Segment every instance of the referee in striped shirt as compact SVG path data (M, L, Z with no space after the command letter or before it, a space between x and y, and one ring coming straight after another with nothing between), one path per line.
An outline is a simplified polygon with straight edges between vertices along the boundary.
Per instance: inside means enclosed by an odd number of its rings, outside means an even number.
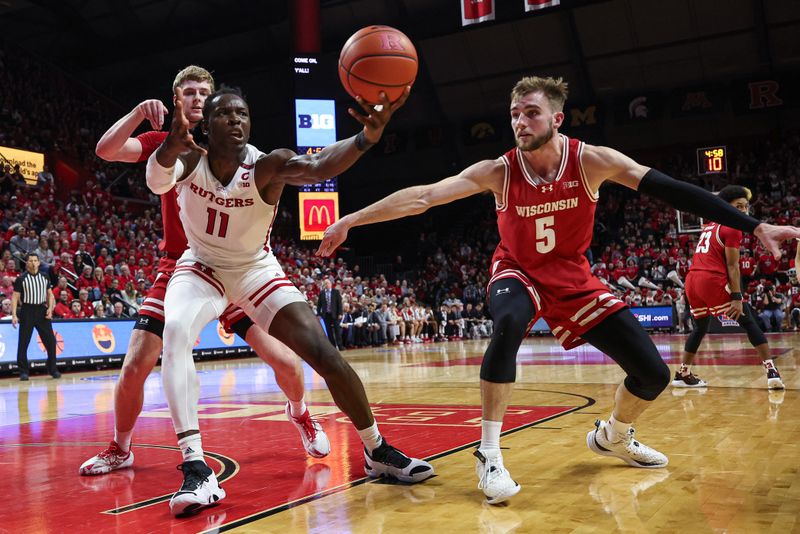
M17 277L13 285L14 290L12 298L12 325L16 328L18 323L20 327L17 357L17 363L20 375L20 380L25 381L29 380L29 369L27 357L27 350L35 327L46 349L49 372L53 378L61 378L56 365L56 341L51 322L55 301L49 277L39 272L40 259L36 253L27 253L26 258L26 272ZM17 315L17 306L20 300L22 304L19 319Z

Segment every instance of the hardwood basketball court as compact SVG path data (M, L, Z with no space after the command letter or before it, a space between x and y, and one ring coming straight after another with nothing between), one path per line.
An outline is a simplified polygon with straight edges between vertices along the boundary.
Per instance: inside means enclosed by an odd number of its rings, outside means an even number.
M283 415L284 400L271 371L257 359L198 364L201 383L201 422L207 459L229 495L220 505L183 520L170 517L167 501L183 480L175 468L180 459L157 372L146 382L145 410L134 434L135 466L100 477L79 477L80 462L97 453L113 435L113 390L117 371L68 374L58 381L38 376L23 384L13 378L0 381L0 474L7 482L9 500L0 515L0 532L325 532L377 533L448 532L788 532L800 530L800 405L796 353L799 333L771 334L768 338L787 391L767 392L765 373L745 336L707 336L694 371L711 385L703 390L666 390L636 425L637 438L669 455L670 465L662 470L633 469L618 460L596 456L586 448L585 438L595 419L609 417L614 389L624 375L615 364L587 345L565 353L551 337L528 338L518 354L518 383L504 427L504 461L523 490L505 505L487 506L477 485L472 452L480 437L479 366L486 341L468 341L355 350L343 353L364 381L383 435L395 446L432 462L438 476L416 486L365 480L360 440L334 404L321 379L306 368L309 409L319 416L332 442L332 455L319 461L306 457L296 432ZM685 336L654 336L657 346L674 372Z

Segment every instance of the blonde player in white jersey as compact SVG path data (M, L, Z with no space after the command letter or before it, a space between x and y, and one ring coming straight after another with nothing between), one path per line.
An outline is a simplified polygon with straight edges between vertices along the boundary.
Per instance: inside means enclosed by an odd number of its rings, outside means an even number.
M393 105L384 97L380 111L358 99L368 116L348 110L364 127L356 136L338 142L313 155L298 155L287 149L278 149L266 155L247 143L251 129L248 104L237 90L224 88L207 99L201 124L208 137L208 153L194 143L178 97L171 130L163 145L147 161L147 184L154 193L162 194L176 186L181 217L190 247L178 262L165 296L165 319L162 373L164 388L184 461L180 467L184 474L184 484L169 502L173 515L192 513L225 497L211 469L204 463L197 415L199 391L191 349L199 332L231 303L241 307L254 323L288 346L324 378L337 405L353 422L364 444L365 469L368 476L390 476L406 482L418 482L433 475L433 467L426 462L408 457L387 443L379 433L360 379L328 340L300 292L286 277L269 247L269 235L283 187L321 182L348 169L381 135L392 113L406 101L410 89Z

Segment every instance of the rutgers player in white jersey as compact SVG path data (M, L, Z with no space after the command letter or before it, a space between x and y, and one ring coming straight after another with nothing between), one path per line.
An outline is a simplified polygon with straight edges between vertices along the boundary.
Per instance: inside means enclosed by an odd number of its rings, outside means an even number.
M378 141L390 116L408 98L409 88L398 102L392 104L384 97L380 111L358 99L368 116L350 112L365 127L355 137L332 144L317 154L298 156L287 148L264 154L248 144L250 129L249 107L237 90L223 89L208 98L203 111L203 126L208 135L208 154L194 143L178 97L171 133L147 163L147 184L155 194L163 194L176 186L181 217L190 247L179 260L166 292L162 377L171 415L183 457L184 484L169 502L173 515L187 514L226 497L210 468L204 462L197 415L198 383L190 348L203 326L232 304L240 307L257 325L288 346L324 378L337 405L353 422L364 444L365 469L368 476L391 476L406 482L419 482L434 474L430 463L408 457L387 443L379 433L362 384L354 371L327 339L301 293L287 278L269 247L269 234L283 186L317 183L348 169L368 147ZM188 148L193 150L187 155L181 155Z
M160 196L164 233L159 248L166 254L160 259L156 280L148 292L139 313L115 390L115 435L108 447L82 464L79 470L81 475L100 475L131 466L135 460L131 445L134 425L143 407L144 383L156 364L161 351L164 322L164 298L168 282L173 274L175 262L188 247L186 237L177 214L178 207L174 190ZM319 423L310 416L304 401L304 376L300 360L284 345L253 324L240 309L231 309L221 319L226 328L236 333L251 346L259 357L274 369L276 381L289 400L286 407L287 416L297 429L308 454L317 458L326 456L330 450L329 441ZM146 161L168 135L161 130L166 107L158 100L150 99L142 102L112 126L101 138L96 147L96 154L106 161L133 162ZM173 90L181 88L181 103L187 121L192 127L202 119L202 109L206 99L214 91L214 79L206 69L192 65L181 70L174 79ZM132 138L133 133L145 119L154 129Z
M527 77L520 80L511 92L510 119L517 146L494 160L483 160L440 182L404 189L339 220L327 229L317 254L328 255L344 241L351 227L400 218L479 193L490 192L494 194L500 241L492 261L491 276L487 293L494 331L481 366L482 436L476 463L477 483L491 505L502 502L521 491L504 466L499 446L502 422L516 379L516 355L535 318L543 316L565 350L587 341L615 360L628 375L617 388L613 410L608 421L598 420L586 437L587 446L597 454L616 457L637 468L660 468L667 465L668 457L634 439L632 424L668 384L670 374L652 341L626 306L610 294L606 286L591 274L585 252L590 244L600 186L608 180L661 199L675 207L744 230L752 231L778 257L780 240L800 236L800 229L768 225L746 216L708 192L641 165L614 149L589 145L559 134L558 129L563 123L567 86L562 79Z

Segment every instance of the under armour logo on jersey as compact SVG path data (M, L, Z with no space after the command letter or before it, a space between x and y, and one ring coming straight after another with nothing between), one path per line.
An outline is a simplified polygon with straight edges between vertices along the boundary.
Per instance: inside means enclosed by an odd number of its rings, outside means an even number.
M149 318L145 316L141 316L139 319L139 324L144 325L150 324L149 323Z
M548 184L550 185L545 185L541 187L541 192L543 193L552 192L554 188L554 185L552 184Z
M496 295L506 294L510 293L510 288L501 288L496 291Z

